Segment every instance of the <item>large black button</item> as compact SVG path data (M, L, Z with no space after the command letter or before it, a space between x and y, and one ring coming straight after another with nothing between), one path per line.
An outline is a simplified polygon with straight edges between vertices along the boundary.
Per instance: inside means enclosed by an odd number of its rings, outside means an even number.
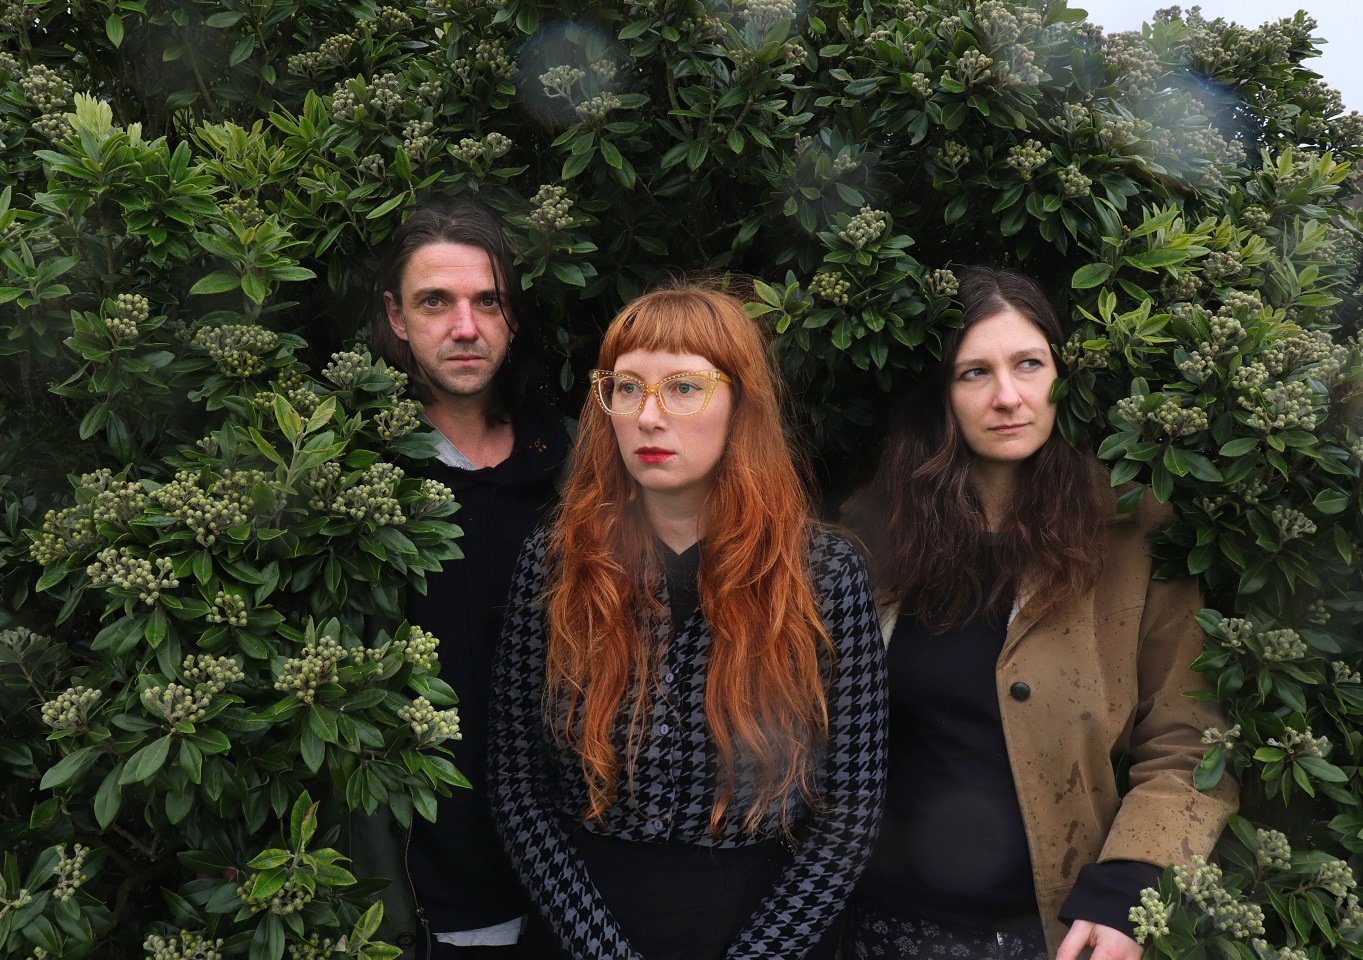
M1031 690L1028 684L1019 681L1012 684L1010 688L1010 695L1019 702L1027 700L1031 694Z
M417 939L414 934L407 932L399 935L396 939L396 944L403 949L409 949L416 945Z

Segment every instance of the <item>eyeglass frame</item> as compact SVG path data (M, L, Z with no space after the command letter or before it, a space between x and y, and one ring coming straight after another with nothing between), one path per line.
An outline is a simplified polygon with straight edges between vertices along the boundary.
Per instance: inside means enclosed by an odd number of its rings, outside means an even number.
M679 417L696 416L704 411L713 395L717 383L733 384L732 378L718 369L684 372L670 375L653 384L648 384L634 376L601 369L593 369L590 373L590 385L592 394L601 408L608 416L619 417L635 416L642 413L650 393L654 396L661 410L670 416ZM699 408L688 413L679 413L669 410L659 388L670 381L688 377L704 377L707 382L705 398ZM638 384L645 390L636 410L629 413L616 413L608 408L599 388L600 381L609 377L619 377Z

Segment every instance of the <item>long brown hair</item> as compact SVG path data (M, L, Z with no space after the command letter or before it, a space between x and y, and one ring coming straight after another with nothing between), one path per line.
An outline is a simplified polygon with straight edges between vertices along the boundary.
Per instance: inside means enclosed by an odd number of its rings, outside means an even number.
M960 626L979 611L1003 612L1016 596L1050 609L1081 594L1095 581L1102 559L1099 538L1099 501L1094 461L1053 430L1043 447L1022 463L992 549L982 556L980 542L987 525L983 504L970 478L970 452L949 405L951 373L964 334L975 324L1012 308L1037 326L1054 348L1064 340L1053 304L1033 280L1015 271L975 267L963 271L958 298L962 306L962 326L943 337L941 360L902 400L890 425L882 458L872 483L851 507L850 518L868 545L878 596L897 603L935 633ZM988 596L983 596L986 574L992 570L995 580Z
M827 739L828 717L820 660L832 664L833 644L822 622L808 573L809 494L783 435L778 385L767 358L763 335L736 298L715 290L693 286L654 291L630 303L612 322L603 341L597 366L611 370L620 355L636 350L697 354L732 378L735 402L728 426L728 441L707 500L698 597L712 635L704 714L719 760L719 787L711 809L711 831L719 830L740 782L754 799L743 815L745 828L755 830L773 804L788 827L792 793L812 800L814 769ZM622 771L632 787L634 761L647 728L647 710L658 654L648 639L663 610L653 594L662 572L635 481L628 474L607 415L590 395L583 408L574 465L549 542L550 573L545 599L548 628L545 711L553 732L579 754L590 797L584 819L601 819L613 803ZM626 744L617 744L617 721L623 707L629 718Z

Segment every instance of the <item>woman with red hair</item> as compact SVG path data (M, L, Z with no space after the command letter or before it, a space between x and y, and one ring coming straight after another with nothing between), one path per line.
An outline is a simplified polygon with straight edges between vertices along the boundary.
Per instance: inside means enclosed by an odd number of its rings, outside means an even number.
M543 917L525 935L546 956L656 960L833 957L833 924L865 860L882 803L885 718L883 654L862 558L847 541L813 522L808 496L783 435L777 386L759 329L732 295L691 287L652 292L626 307L606 332L583 413L573 468L555 524L528 542L513 587L494 679L490 766L494 814L510 857Z

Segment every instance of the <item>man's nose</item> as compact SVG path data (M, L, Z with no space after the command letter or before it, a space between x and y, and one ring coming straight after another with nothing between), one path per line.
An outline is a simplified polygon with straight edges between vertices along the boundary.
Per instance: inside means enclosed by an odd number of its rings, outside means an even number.
M474 320L472 305L465 301L457 301L452 308L453 315L450 332L450 338L457 340L473 340L478 338L478 330Z

